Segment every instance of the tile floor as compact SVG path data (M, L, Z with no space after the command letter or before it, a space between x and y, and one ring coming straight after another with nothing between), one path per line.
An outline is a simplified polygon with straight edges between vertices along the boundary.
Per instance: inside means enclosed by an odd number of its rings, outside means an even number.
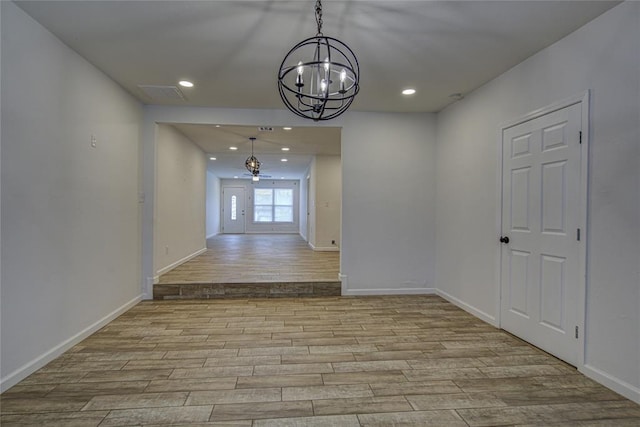
M216 426L462 426L640 426L640 406L591 381L566 364L508 334L486 324L436 296L387 296L383 297L151 301L141 303L1 396L0 422L1 426L131 426L135 425Z
M201 255L160 276L159 284L204 283L303 282L323 282L338 281L340 252L324 252L312 250L299 234L221 234L207 240L207 251Z
M221 234L207 240L207 252L160 276L159 284L154 285L153 298L159 300L224 298L270 298L341 295L341 283L339 279L340 252L326 252L314 251L298 234Z

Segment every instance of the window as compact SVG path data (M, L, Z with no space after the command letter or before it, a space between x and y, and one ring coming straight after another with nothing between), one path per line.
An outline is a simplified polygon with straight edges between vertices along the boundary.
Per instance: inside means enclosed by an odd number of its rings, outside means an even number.
M234 194L231 198L231 220L235 221L237 218L237 198Z
M293 222L293 189L275 188L254 188L254 222Z

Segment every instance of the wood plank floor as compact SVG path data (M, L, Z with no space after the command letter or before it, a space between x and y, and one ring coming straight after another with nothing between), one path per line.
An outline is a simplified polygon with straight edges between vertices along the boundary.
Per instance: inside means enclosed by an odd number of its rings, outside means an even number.
M640 406L591 381L571 367L512 336L494 328L436 296L387 296L383 297L354 297L169 301L147 301L140 304L0 396L0 425L5 426L121 426L144 425L216 426L534 426L640 426Z
M207 252L162 275L158 284L154 285L154 299L235 298L312 296L332 296L341 294L341 283L338 276L340 267L339 252L325 252L313 251L299 235L289 234L262 235L258 234L222 234L207 240Z
M160 276L159 284L202 283L254 283L277 282L317 282L338 281L340 252L327 252L313 251L298 234L221 234L207 240L207 252Z

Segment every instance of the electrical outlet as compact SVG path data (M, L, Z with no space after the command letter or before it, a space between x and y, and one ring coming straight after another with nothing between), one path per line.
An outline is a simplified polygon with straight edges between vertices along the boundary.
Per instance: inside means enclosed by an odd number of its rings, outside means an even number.
M96 135L91 135L91 147L96 148L97 144L97 140L95 136Z

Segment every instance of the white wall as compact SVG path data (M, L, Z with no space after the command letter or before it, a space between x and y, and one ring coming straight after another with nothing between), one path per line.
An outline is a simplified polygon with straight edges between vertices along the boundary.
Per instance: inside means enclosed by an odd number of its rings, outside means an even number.
M434 286L435 248L435 116L430 114L388 114L351 112L345 120L342 135L342 227L341 274L347 275L347 294L380 293L424 293Z
M139 141L142 110L139 104L110 79L67 47L11 2L1 2L2 14L2 79L1 83L2 201L1 377L3 390L14 384L139 300L140 296L140 219L138 199L139 183ZM91 134L96 136L96 148L91 147Z
M499 130L502 123L565 98L591 90L591 124L589 195L586 347L584 372L640 402L640 131L640 2L626 2L612 9L575 32L520 64L438 115L437 182L437 287L489 317L497 318L498 248L499 231L497 227L499 192L497 182L500 170L498 162Z
M308 223L308 244L312 247L314 247L316 243L316 209L317 165L317 160L314 155L309 167L309 192L308 197L309 207L309 214L307 219Z
M211 171L207 169L206 176L206 237L209 238L214 236L220 232L221 206L220 179Z
M313 164L313 179L312 183L314 190L313 216L314 220L313 247L316 250L338 250L340 243L341 199L342 199L341 192L342 183L341 174L341 160L340 156L317 155ZM335 240L335 244L331 243Z
M308 217L307 204L309 199L308 188L308 179L310 179L310 168L308 168L303 175L302 179L300 181L300 193L299 216L299 232L305 241L309 242L308 229Z
M206 249L205 224L206 176L206 157L202 150L172 126L165 124L157 124L157 168L155 247L155 267L156 275L160 275L193 257L201 253Z
M300 180L284 180L262 179L256 183L249 179L221 179L221 186L228 186L243 187L245 190L245 233L265 233L269 234L278 233L282 233L286 234L299 232L299 210L298 208L300 196L299 194ZM274 224L268 223L253 223L253 188L289 188L293 190L293 202L294 210L293 214L294 218L292 223L278 223Z
M329 123L316 123L296 117L286 110L201 108L195 107L146 106L143 125L144 163L143 177L145 194L153 194L155 183L155 157L156 145L154 132L155 122L254 125L258 123L268 123L273 126L342 126L342 237L341 258L342 272L345 277L343 287L346 293L422 293L432 291L434 275L435 245L435 116L430 114L396 114L348 112ZM143 274L148 278L151 272L153 239L153 198L148 196L145 200L143 239ZM145 295L148 299L151 295L148 287Z

